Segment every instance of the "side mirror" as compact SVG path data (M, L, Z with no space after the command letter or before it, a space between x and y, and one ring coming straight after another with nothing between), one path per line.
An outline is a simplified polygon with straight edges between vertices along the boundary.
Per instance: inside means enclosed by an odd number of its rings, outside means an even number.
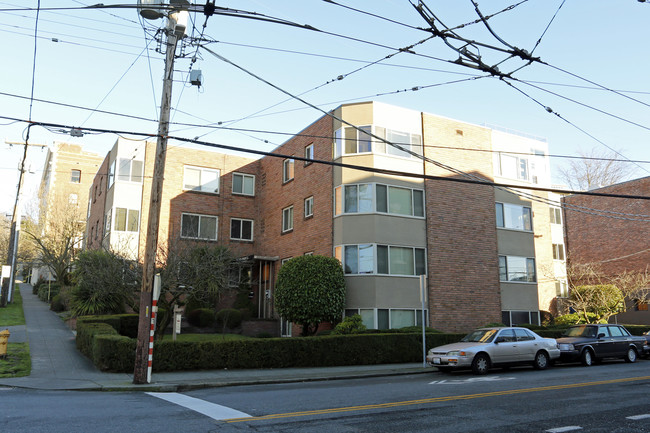
M601 339L605 337L605 333L599 333L597 337L597 339Z
M495 344L498 344L505 341L505 338L503 337L499 337L495 340Z

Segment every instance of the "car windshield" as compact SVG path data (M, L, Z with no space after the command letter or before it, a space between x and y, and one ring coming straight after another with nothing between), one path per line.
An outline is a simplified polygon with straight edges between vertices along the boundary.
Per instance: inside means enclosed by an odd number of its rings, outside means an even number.
M476 330L465 336L461 341L466 342L488 343L492 341L498 330L492 329L488 329L486 330Z
M577 326L575 327L571 327L564 331L563 336L570 337L583 337L596 338L596 328L592 326Z

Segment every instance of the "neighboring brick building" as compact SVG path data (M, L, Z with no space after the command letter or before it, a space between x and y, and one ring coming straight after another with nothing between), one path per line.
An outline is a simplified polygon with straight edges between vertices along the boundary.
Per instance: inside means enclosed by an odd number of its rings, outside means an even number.
M65 143L54 143L47 151L43 175L39 189L39 217L41 226L47 230L56 219L75 217L82 226L77 246L80 250L83 241L82 236L86 222L85 213L88 208L88 190L94 179L102 160L100 155L83 150L81 145ZM49 278L49 274L47 268L38 268L32 272L32 282L36 282L39 277Z
M571 262L578 264L594 264L605 274L611 276L633 271L643 272L650 271L650 223L647 218L650 213L650 201L620 198L580 195L571 195L563 198L564 204L565 232L568 255ZM645 177L593 190L593 192L641 196L650 197L650 177ZM634 299L628 301L627 312L617 315L617 320L622 323L633 323L646 324L650 323L650 313L645 302L639 305Z
M376 102L343 105L319 119L273 151L281 156L252 160L211 152L172 148L167 152L159 241L175 242L184 239L185 224L191 217L214 228L195 236L227 245L250 266L254 296L261 317L275 317L272 299L275 277L282 261L299 255L314 254L338 257L344 267L347 289L346 315L360 314L368 328L397 328L421 323L420 274L427 274L428 292L427 322L437 329L462 331L491 322L540 323L540 312L552 311L556 281L564 278L562 272L541 272L540 263L553 264L549 220L549 207L515 191L432 178L466 178L465 172L485 180L502 180L519 185L535 184L551 186L546 142ZM101 245L126 248L134 258L142 258L155 145L119 140L102 166L92 191L104 189L104 201L92 198L89 247ZM313 163L295 158L306 158L335 164ZM290 334L290 327L282 326L283 334ZM550 273L542 282L538 275ZM446 165L464 173L449 171Z

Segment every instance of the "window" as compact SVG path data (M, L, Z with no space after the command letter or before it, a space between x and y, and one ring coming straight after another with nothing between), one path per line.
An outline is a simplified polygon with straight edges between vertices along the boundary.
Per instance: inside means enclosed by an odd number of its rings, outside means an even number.
M253 241L253 220L243 219L231 218L231 233L230 238L235 240Z
M115 220L114 231L120 231L137 232L139 224L139 210L133 209L119 208L115 208Z
M105 215L104 218L104 234L106 235L110 233L112 225L111 224L111 219L112 213L110 209Z
M555 282L556 292L556 297L560 298L564 298L568 297L568 286L566 281L557 281Z
M506 154L500 153L496 154L497 170L499 175L506 178L529 181L529 166L528 159Z
M214 216L182 213L181 218L181 237L184 238L196 239L213 240L217 240L217 229L218 217Z
M184 166L184 170L183 189L186 190L199 191L213 193L219 193L219 178L220 174L219 170L206 168L188 166Z
M71 193L69 196L69 203L72 204L76 205L78 202L78 195L74 193Z
M335 257L342 263L345 274L375 274L398 275L405 275L409 276L426 274L426 266L425 249L419 248L366 244L359 245L347 245L335 247Z
M304 200L304 218L308 218L313 216L313 196L309 197Z
M496 203L496 213L497 227L520 230L532 231L532 217L531 208L507 203Z
M233 194L240 194L245 195L254 196L255 181L255 177L254 175L238 173L233 173L233 183L232 190Z
M119 158L117 169L117 179L121 181L126 181L137 182L141 183L143 178L143 161L141 161L123 158Z
M293 179L294 177L294 159L285 159L283 163L283 182L285 183Z
M408 216L424 217L424 193L422 190L378 184L358 184L356 185L343 185L335 189L335 211L336 215L344 213L369 213L374 212Z
M70 182L75 183L80 183L81 179L81 172L82 171L73 169L72 171L71 169L71 175Z
M553 252L553 259L556 260L564 260L564 245L562 244L552 244Z
M355 308L351 309L346 309L344 314L347 318L353 315L360 315L363 323L368 329L397 329L405 327L422 325L422 310L412 309L360 309ZM425 309L425 323L427 319Z
M314 159L314 148L313 144L311 144L305 147L304 156L305 159L312 160ZM311 161L305 161L304 164L306 166L312 163Z
M107 190L110 189L113 184L115 179L115 175L116 161L113 161L113 162L110 166L109 170L107 186Z
M422 152L421 135L412 133L392 130L386 128L367 125L366 126L350 127L345 127L335 131L335 149L334 147L335 158L345 155L374 152L373 153L392 155L409 158L415 157L408 152L409 150L421 156ZM374 128L374 135L385 140L375 139L372 136Z
M282 232L288 232L292 230L293 230L293 206L291 206L282 210Z
M562 224L561 208L555 207L551 207L549 208L550 212L550 223L553 224Z
M499 256L499 265L500 281L517 282L536 282L535 259L533 258L520 257L516 256Z
M516 326L522 324L530 324L539 325L540 321L539 311L502 311L502 323L508 326Z

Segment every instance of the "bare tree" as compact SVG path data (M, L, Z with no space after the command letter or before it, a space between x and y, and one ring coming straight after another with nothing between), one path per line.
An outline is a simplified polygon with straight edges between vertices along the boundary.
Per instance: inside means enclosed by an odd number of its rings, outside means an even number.
M75 204L60 200L47 209L47 213L42 213L38 223L34 223L24 228L25 232L35 247L38 256L36 261L50 269L56 280L64 284L69 273L71 265L76 253L81 249L85 225L83 212Z
M234 255L228 248L218 245L210 246L198 243L179 242L166 248L160 248L157 266L161 274L161 291L158 306L165 311L160 311L157 320L156 338L161 338L164 330L171 321L174 306L183 304L190 298L210 304L216 305L220 298L230 286L230 273L234 260Z
M582 190L588 190L618 183L627 179L633 174L634 170L631 164L620 160L620 156L615 152L598 151L594 148L587 152L583 151L578 151L582 159L571 159L566 166L559 166L559 176L571 189Z
M622 291L625 297L637 307L643 304L648 304L650 301L650 271L648 267L643 271L627 271L614 277L613 279L615 283Z

